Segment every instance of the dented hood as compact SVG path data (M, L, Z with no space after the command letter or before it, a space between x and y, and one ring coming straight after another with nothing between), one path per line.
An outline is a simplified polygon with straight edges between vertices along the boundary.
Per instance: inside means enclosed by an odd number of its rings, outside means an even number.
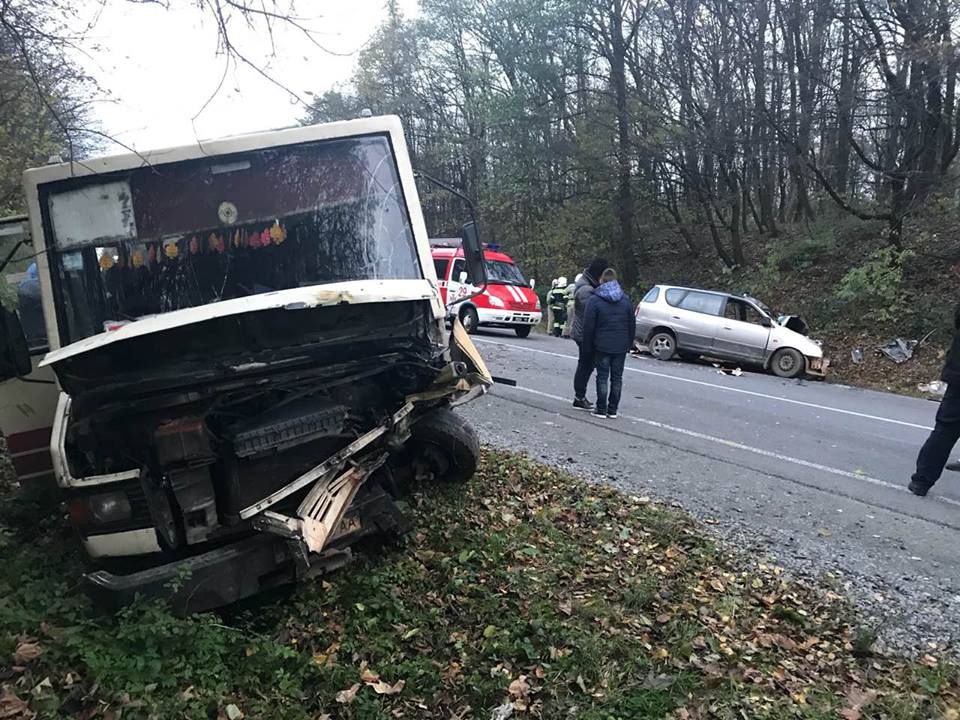
M435 317L443 317L445 311L433 282L425 279L404 279L400 280L361 280L304 287L259 294L141 318L123 325L116 329L89 337L48 353L41 363L41 367L52 365L114 344L219 318L272 309L300 309L328 306L430 300Z

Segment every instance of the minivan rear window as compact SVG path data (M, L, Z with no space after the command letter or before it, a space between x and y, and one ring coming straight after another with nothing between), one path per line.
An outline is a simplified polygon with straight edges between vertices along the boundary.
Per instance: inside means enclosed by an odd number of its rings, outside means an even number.
M642 302L649 303L653 303L657 301L659 296L659 287L655 287L651 288L648 292L643 298Z

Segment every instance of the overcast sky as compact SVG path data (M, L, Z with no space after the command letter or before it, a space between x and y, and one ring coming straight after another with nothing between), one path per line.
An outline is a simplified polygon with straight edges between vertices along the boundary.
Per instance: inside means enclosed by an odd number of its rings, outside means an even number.
M303 114L303 107L292 100L288 94L247 66L231 70L213 101L194 119L219 84L224 70L224 58L216 55L217 31L212 22L194 7L167 10L156 4L139 5L111 0L90 34L86 47L100 46L78 60L109 94L111 101L97 104L95 112L103 131L140 150L183 144L194 140L290 126ZM318 42L336 54L324 52L297 30L288 26L275 28L276 57L271 57L270 38L264 29L249 31L239 21L231 32L232 41L252 60L258 62L270 75L308 100L307 92L321 93L349 80L359 51L385 16L385 0L300 0L297 9ZM401 0L400 6L408 17L416 13L416 0ZM126 151L114 145L105 151L110 154ZM78 22L86 22L90 14L77 13Z

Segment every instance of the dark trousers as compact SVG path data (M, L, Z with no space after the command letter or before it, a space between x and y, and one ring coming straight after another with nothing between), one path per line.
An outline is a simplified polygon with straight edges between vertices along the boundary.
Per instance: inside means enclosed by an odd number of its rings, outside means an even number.
M609 354L597 352L595 357L596 369L596 391L597 395L596 406L601 411L605 410L609 415L617 412L621 396L622 384L626 353ZM609 395L608 392L608 380L609 382Z
M926 487L930 487L939 479L952 451L960 436L960 385L949 384L937 412L935 426L919 453L917 460L917 468L912 480Z
M592 352L585 352L584 346L581 342L577 342L578 348L578 361L574 379L574 384L575 398L580 399L585 399L587 390L587 386L590 377L594 369L594 357Z

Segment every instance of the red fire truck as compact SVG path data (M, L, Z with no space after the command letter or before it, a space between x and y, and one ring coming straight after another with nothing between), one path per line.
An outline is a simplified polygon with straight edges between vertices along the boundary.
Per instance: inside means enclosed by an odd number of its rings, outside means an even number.
M484 244L484 256L487 268L488 283L483 292L462 302L457 302L458 298L471 296L479 289L471 284L465 268L465 263L459 239L441 239L430 239L432 254L439 284L441 296L450 309L450 315L458 315L464 327L471 333L481 326L513 328L518 337L525 338L542 319L541 304L533 289L534 280L527 281L514 261L494 244Z

